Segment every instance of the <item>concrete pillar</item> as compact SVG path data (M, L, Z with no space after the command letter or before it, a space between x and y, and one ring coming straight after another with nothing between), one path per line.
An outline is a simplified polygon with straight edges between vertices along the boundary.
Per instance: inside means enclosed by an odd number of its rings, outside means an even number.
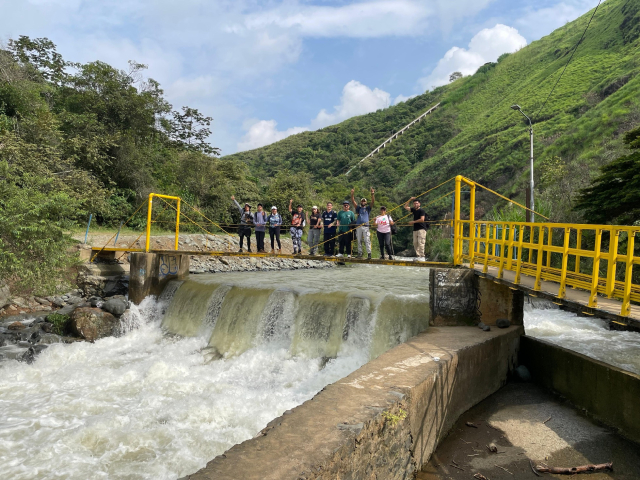
M141 253L137 252L131 254L130 267L129 292L129 299L136 304L140 304L148 295L159 295L163 290L168 282L175 279L183 279L187 277L189 273L190 257L186 255L171 253L164 253L160 254L152 253Z
M505 285L494 281L490 279L476 276L478 284L478 290L480 294L480 303L479 307L481 321L487 325L495 325L497 319L504 318L509 320L512 325L523 325L524 292L518 290L512 289Z

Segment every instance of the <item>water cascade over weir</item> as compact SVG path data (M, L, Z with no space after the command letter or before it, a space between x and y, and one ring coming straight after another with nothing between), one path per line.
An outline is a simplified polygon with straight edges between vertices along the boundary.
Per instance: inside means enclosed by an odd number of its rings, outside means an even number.
M291 355L328 360L338 357L344 351L358 351L370 359L426 329L429 323L429 300L428 277L415 284L407 280L387 286L380 283L371 286L371 276L381 275L372 268L358 268L346 273L347 278L338 279L332 271L280 273L280 282L269 282L269 274L221 276L211 275L200 276L184 282L172 282L163 295L165 300L171 299L161 326L170 333L186 337L205 337L208 343L207 352L211 358L231 358L259 345L273 343L289 349Z

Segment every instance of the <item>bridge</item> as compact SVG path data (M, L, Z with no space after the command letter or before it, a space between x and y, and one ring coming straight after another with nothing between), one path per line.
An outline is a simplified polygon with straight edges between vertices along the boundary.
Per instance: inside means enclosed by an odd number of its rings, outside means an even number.
M579 314L604 318L615 325L640 329L640 257L635 254L635 236L640 226L573 224L546 222L513 222L486 220L476 220L476 192L481 189L496 195L522 208L527 208L463 176L457 176L419 195L425 195L453 181L454 189L424 206L453 194L453 214L451 220L441 220L433 223L452 229L453 260L449 262L368 259L304 255L304 259L344 263L428 267L443 267L469 269L476 275L521 291L530 296L545 298ZM145 248L105 246L93 249L92 262L97 256L118 252L138 252L165 255L184 255L301 258L299 255L231 252L231 246L225 251L180 250L178 242L181 220L197 226L207 234L212 234L180 209L186 204L197 215L224 231L222 227L179 197L151 193L148 198L146 230L138 238L145 236ZM160 200L165 207L175 210L175 248L171 250L150 248L152 218L154 199ZM400 226L409 226L401 223L403 217L395 220ZM463 199L467 192L469 200L467 204ZM388 211L400 208L403 203ZM545 218L538 213L536 218Z

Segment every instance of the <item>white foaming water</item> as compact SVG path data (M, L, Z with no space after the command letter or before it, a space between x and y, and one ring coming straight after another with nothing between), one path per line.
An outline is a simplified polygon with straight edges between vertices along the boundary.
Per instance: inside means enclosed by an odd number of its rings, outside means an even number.
M269 421L314 396L321 388L346 376L378 354L426 328L429 310L428 277L418 268L360 267L353 269L232 274L201 276L167 289L158 302L149 298L129 315L120 338L105 338L94 343L54 344L40 354L32 365L11 361L0 364L0 479L176 479L202 468L210 459L258 433Z
M524 317L525 330L527 335L545 340L631 372L640 374L640 334L635 332L615 331L607 330L606 321L590 317L580 317L573 313L554 308L540 308L536 305L525 304Z

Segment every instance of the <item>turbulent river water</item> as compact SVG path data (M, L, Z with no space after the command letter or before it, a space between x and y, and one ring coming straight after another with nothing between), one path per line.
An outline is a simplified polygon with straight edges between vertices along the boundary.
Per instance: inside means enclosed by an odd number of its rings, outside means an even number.
M372 358L427 328L429 307L428 278L420 268L364 267L334 269L204 275L192 276L190 281L172 284L158 301L148 298L137 310L137 327L122 337L102 339L92 344L53 345L40 354L31 366L11 360L0 365L0 478L16 480L49 479L175 479L194 472L233 445L255 436L269 421L314 396L323 387L351 373Z
M430 308L428 275L420 268L360 266L335 269L193 275L188 282L173 282L159 299L149 298L133 311L133 328L123 336L85 343L51 345L30 365L11 360L0 363L0 479L22 480L43 479L176 479L202 468L206 462L238 443L253 437L273 418L313 397L320 389L354 371L370 359L427 328ZM640 372L638 334L607 331L602 321L527 305L525 315L526 333L544 338L631 370Z

